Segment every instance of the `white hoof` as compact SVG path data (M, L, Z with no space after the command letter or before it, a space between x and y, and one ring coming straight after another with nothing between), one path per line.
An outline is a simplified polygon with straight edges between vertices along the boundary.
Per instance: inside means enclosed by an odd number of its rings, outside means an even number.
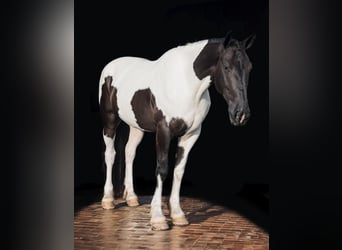
M170 229L169 228L169 226L166 220L162 221L158 221L154 222L151 221L150 223L152 228L152 230L158 231L162 231Z
M114 202L113 200L109 201L111 200L102 200L101 204L104 210L105 209L114 209L115 207Z
M134 198L127 199L126 202L129 207L134 207L139 206L139 202L137 197L132 197Z
M176 217L172 218L172 221L173 225L180 226L184 226L189 225L189 223L185 216L180 216L182 217Z

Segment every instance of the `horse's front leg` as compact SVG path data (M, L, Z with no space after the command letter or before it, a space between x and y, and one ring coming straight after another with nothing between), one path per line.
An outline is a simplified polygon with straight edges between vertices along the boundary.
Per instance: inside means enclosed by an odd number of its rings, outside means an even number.
M168 156L169 148L171 137L169 128L165 121L161 121L157 126L156 135L156 145L157 165L156 172L157 180L157 184L153 198L151 204L151 225L153 230L167 230L169 227L167 223L166 219L162 211L162 186L168 172Z
M170 214L174 225L180 225L178 226L188 225L189 223L185 216L185 215L181 208L180 203L180 198L179 200L181 183L185 168L188 156L189 153L194 144L197 140L199 136L201 131L201 127L200 127L194 131L179 138L177 154L175 167L174 172L172 189L170 199Z

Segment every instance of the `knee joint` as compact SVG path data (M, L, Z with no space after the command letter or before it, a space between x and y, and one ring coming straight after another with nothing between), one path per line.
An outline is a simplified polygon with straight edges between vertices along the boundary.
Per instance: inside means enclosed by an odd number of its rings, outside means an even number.
M168 173L168 165L167 161L165 161L159 162L158 160L156 172L156 176L160 175L163 182L166 178Z
M174 177L178 178L176 179L181 179L184 173L184 168L176 168L174 171Z

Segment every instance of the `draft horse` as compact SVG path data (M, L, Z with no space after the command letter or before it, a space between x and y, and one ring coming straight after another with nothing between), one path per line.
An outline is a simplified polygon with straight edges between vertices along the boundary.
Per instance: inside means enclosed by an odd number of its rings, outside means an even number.
M138 206L139 202L133 186L133 164L137 146L141 141L145 132L156 132L156 153L157 159L156 174L157 184L151 204L151 218L150 223L153 230L165 230L169 227L162 211L162 189L163 183L168 173L168 154L171 138L178 138L178 146L173 177L172 189L170 197L170 214L173 225L185 225L189 224L181 207L179 197L182 178L189 153L201 132L201 125L207 114L211 103L208 89L212 83L218 92L222 95L228 106L229 119L232 125L239 126L246 124L250 116L250 112L247 96L247 87L252 64L246 52L256 38L254 34L241 41L232 38L229 31L226 37L200 41L173 48L167 51L158 59L153 61L136 57L123 57L113 60L105 66L101 74L99 92L100 112L103 123L103 137L105 145L105 153L106 177L102 207L106 209L114 209L114 202L112 178L112 169L115 157L114 141L117 127L121 121L125 122L130 128L128 141L125 147L125 184L124 198L129 206Z

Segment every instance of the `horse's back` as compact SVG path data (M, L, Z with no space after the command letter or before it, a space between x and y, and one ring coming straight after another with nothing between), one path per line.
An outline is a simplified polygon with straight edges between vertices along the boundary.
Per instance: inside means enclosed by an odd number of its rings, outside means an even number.
M128 84L133 85L140 83L138 75L140 75L140 79L147 75L151 71L152 65L152 61L142 58L136 57L132 57L126 56L128 57L121 57L113 60L107 64L105 66L102 71L99 84L99 101L102 93L102 88L101 88L105 81L103 80L108 76L113 78L111 85L117 88L122 88L122 85Z
M108 76L112 77L111 85L116 89L116 99L118 110L118 114L121 120L130 126L140 128L137 123L135 115L132 111L132 106L131 102L135 92L140 89L144 89L148 88L153 73L154 62L147 59L136 57L120 57L108 63L104 68L101 75L99 93L99 101L101 98L102 93L101 87L105 81L103 80Z
M104 68L102 72L102 76L105 77L109 75L118 77L121 75L130 74L131 76L131 70L135 71L140 69L144 70L151 67L152 61L149 60L144 58L134 57L130 57L126 56L128 57L121 57L113 60L107 64Z

